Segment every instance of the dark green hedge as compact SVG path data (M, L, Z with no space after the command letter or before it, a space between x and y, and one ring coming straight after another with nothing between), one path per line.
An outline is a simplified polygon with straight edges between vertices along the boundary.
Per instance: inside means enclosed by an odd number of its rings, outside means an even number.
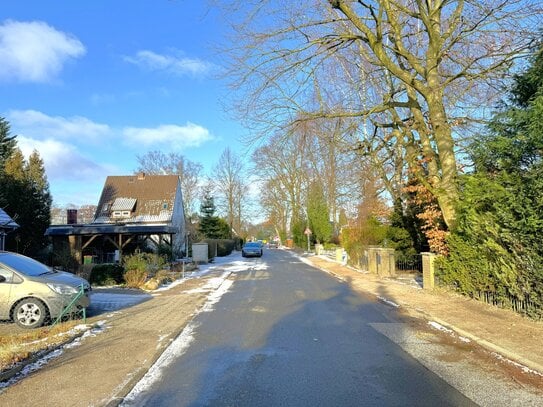
M209 257L210 259L215 257L215 255L218 257L222 257L230 255L235 248L236 243L235 240L229 239L206 239L205 242L208 243Z

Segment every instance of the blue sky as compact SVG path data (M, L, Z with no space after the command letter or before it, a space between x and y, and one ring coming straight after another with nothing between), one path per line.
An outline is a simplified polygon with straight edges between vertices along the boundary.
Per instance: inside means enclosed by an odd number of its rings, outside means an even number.
M137 166L136 156L154 150L181 153L190 160L201 163L208 173L227 146L243 155L243 149L238 141L244 130L228 118L220 103L227 91L225 84L216 78L220 70L221 56L213 46L225 36L225 28L215 10L208 10L204 0L103 0L81 1L5 0L0 11L0 115L8 120L22 150L27 156L36 148L44 160L55 204L96 204L106 176L132 174Z

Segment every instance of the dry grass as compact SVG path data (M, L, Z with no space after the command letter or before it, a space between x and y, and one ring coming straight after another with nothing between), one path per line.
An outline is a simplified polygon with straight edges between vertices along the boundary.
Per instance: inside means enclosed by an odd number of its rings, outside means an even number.
M72 337L78 334L78 331L72 329L82 321L69 321L52 327L44 327L26 332L21 332L10 334L5 334L0 336L0 371L8 369L17 363L29 357L36 352L60 345Z

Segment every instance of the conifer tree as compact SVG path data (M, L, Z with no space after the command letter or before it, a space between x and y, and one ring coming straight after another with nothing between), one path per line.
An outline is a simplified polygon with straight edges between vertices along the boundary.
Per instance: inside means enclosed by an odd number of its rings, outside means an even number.
M36 256L47 246L47 240L44 235L47 228L50 224L50 209L52 201L43 162L37 151L33 152L26 162L20 149L14 148L13 152L5 161L3 167L3 174L0 181L2 193L0 200L0 206L4 208L15 218L20 227L8 236L6 247L8 250L15 251L31 256Z
M213 196L207 191L202 202L200 209L201 214L200 219L199 231L207 238L212 239L229 239L231 236L228 224L222 219L215 215L216 208Z
M16 145L16 136L10 136L10 126L8 122L4 118L0 117L0 174L2 170L5 160L9 158L15 149Z

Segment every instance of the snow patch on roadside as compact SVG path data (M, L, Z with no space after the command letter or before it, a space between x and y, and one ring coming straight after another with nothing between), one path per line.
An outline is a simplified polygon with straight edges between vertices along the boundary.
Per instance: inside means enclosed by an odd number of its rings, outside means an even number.
M159 292L169 290L183 283L189 279L200 278L208 274L212 271L218 268L221 268L229 272L233 272L244 271L254 263L241 260L234 260L235 258L239 258L242 256L238 251L228 256L220 257L216 257L213 261L213 263L199 265L197 271L189 271L185 272L185 277L176 280L160 287L152 292L154 296L160 295ZM203 291L193 291L196 292L205 292ZM265 263L261 263L267 267ZM187 292L193 292L192 290Z
M433 327L433 328L446 333L452 336L457 338L461 341L465 343L470 343L471 341L470 339L456 334L457 333L450 329L434 321L429 321L428 324Z
M197 327L197 324L190 322L181 333L168 347L151 367L144 376L133 388L130 392L124 399L120 406L128 406L135 405L136 399L140 397L156 382L161 378L163 369L170 364L177 358L185 352L194 340L194 331ZM139 401L137 404L140 405Z
M162 376L163 370L175 360L185 353L194 340L194 334L199 325L193 319L183 330L180 335L176 338L171 343L138 383L133 388L119 405L122 406L144 405L146 395L150 389ZM214 306L229 289L232 285L234 281L226 279L231 272L226 270L220 277L210 279L203 288L207 291L214 290L208 295L206 303L200 309L195 312L193 318L202 312L208 312L212 311Z
M539 372L519 363L516 362L504 357L496 352L492 352L491 354L497 359L504 362L514 366L520 369L525 373L533 374L538 376L543 377L543 373Z
M399 309L400 305L390 300L386 299L386 298L381 296L377 296L377 297L380 301L392 306Z
M450 329L449 329L438 323L434 321L429 321L428 324L433 327L433 328L450 334L454 334L454 332Z

